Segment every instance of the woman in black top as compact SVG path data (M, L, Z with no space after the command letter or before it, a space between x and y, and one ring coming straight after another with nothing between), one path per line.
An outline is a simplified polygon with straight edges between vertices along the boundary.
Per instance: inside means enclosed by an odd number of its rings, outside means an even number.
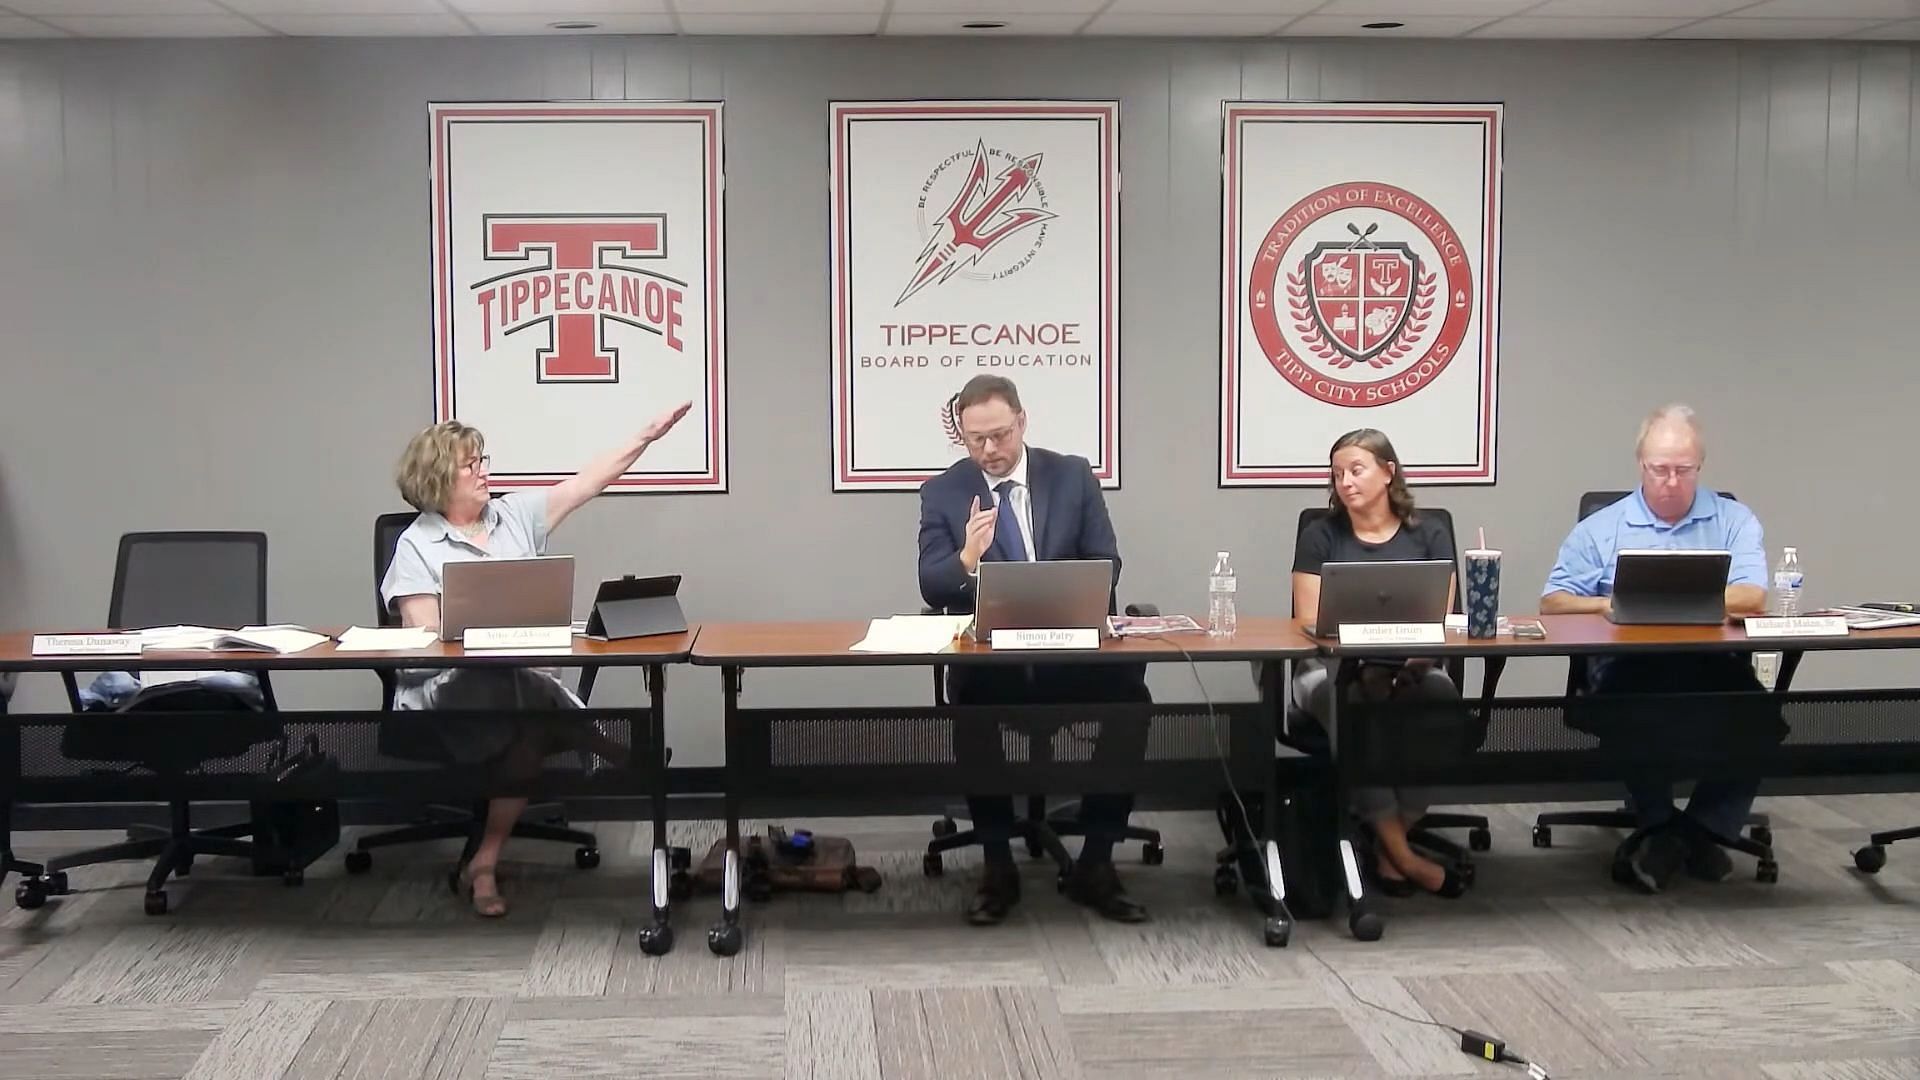
M1309 617L1318 610L1322 567L1330 562L1456 559L1451 536L1439 520L1418 515L1391 442L1380 430L1358 429L1338 438L1330 451L1329 515L1311 523L1299 536L1292 576L1293 611ZM1386 892L1410 892L1412 885L1451 899L1465 891L1461 879L1452 871L1412 850L1406 834L1427 808L1421 791L1361 787L1353 792L1354 812L1370 825L1377 841L1377 873ZM1429 660L1415 659L1400 665L1363 665L1358 685L1362 694L1374 699L1415 697L1452 698L1459 696L1450 678ZM1293 686L1294 706L1316 720L1327 713L1333 689L1331 671L1317 662L1298 663Z

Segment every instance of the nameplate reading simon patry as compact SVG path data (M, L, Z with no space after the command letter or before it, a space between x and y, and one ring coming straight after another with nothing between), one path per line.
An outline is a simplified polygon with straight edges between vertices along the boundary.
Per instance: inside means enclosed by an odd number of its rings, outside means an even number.
M1354 624L1350 623L1340 626L1340 643L1347 646L1418 645L1438 645L1446 642L1444 623L1384 623Z
M546 627L470 628L463 634L463 647L468 650L571 649L572 639L571 626Z
M1100 646L1100 636L1096 627L1050 629L994 629L990 638L991 649L997 650L1097 650Z

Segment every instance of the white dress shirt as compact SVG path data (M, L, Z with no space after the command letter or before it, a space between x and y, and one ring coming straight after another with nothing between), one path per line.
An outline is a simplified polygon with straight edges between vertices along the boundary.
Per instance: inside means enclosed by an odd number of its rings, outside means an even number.
M1009 474L997 478L983 471L983 476L997 508L1004 509L998 488L999 483L1011 479L1015 485L1010 492L1015 521L1024 542L1028 561L1038 561L1031 516L1031 493L1027 483L1027 469L1028 461L1024 448L1019 459Z

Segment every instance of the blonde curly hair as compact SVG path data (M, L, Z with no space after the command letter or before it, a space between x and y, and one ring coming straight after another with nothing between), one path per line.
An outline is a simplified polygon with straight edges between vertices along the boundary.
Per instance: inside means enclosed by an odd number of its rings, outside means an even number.
M443 513L450 493L464 463L484 453L485 439L479 430L453 419L426 428L411 439L396 466L395 479L401 495L408 503L421 512Z

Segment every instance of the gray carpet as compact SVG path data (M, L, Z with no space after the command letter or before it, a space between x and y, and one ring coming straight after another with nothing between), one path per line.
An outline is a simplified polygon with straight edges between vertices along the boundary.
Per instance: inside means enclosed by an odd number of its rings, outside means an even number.
M1777 886L1753 883L1750 861L1725 885L1684 884L1658 899L1624 894L1605 880L1610 834L1562 828L1551 851L1529 847L1530 806L1492 807L1495 844L1468 899L1387 901L1387 938L1372 945L1351 941L1342 922L1302 924L1290 949L1265 949L1251 907L1211 896L1214 825L1206 815L1142 815L1167 831L1165 866L1142 867L1130 845L1122 871L1155 920L1137 928L1093 920L1055 894L1044 865L1028 864L1025 901L1007 926L981 931L960 924L976 861L952 857L944 879L920 875L926 819L874 818L806 822L818 831L849 835L887 880L875 895L783 897L748 910L748 947L723 961L703 945L718 901L702 896L678 910L679 948L658 961L639 953L648 827L598 825L605 865L581 873L565 847L525 842L509 848L507 920L478 922L445 889L451 846L380 851L371 875L348 878L336 851L293 890L211 859L171 889L172 915L141 914L142 864L76 870L73 893L36 912L0 912L0 1076L26 1078L194 1078L200 1080L620 1077L971 1078L1460 1077L1521 1075L1462 1055L1450 1034L1412 1021L1430 1019L1494 1032L1562 1078L1920 1078L1920 844L1896 848L1876 879L1854 872L1849 853L1870 830L1920 822L1920 796L1770 799L1783 874ZM27 858L112 838L94 834L25 834ZM675 825L675 843L711 841L714 823Z

